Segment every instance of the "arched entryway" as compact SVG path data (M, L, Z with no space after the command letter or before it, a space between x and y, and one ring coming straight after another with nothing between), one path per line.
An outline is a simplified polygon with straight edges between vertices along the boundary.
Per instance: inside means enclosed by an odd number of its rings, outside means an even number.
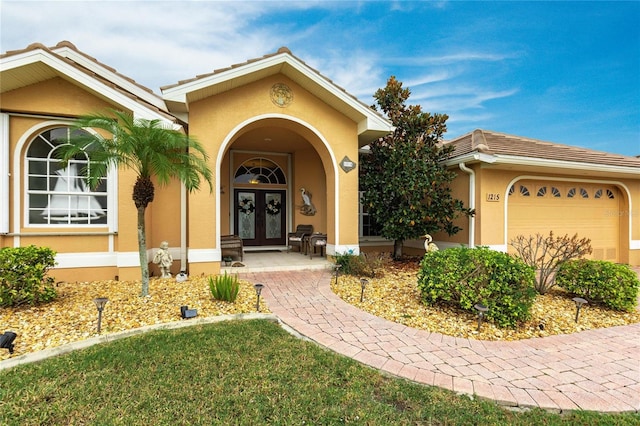
M315 232L327 234L334 231L335 212L334 190L335 174L334 157L320 137L302 123L284 118L261 118L241 126L231 135L220 164L220 235L232 234L240 236L246 249L282 249L288 246L287 235L300 224L312 225ZM303 209L302 188L311 195L315 210L314 215Z

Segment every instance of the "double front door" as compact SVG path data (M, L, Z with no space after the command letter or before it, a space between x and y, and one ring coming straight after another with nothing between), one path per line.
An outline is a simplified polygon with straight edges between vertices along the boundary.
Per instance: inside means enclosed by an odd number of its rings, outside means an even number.
M234 228L234 233L242 238L244 246L263 246L286 245L286 192L283 190L237 189L233 192L235 196L234 209L235 213Z

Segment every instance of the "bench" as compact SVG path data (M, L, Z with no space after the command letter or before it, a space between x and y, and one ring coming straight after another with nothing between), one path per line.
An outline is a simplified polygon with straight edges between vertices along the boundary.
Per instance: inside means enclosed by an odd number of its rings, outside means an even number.
M239 236L235 235L222 235L221 238L221 243L220 247L223 260L226 257L230 257L234 255L239 256L241 261L243 260L243 241Z

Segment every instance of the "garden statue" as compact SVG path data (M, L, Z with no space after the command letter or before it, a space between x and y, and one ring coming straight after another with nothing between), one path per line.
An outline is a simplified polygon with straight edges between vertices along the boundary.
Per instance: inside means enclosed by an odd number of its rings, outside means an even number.
M170 268L173 262L173 258L169 252L168 247L169 247L168 242L164 241L160 244L159 250L156 253L153 259L153 263L160 265L161 274L161 278L171 278Z
M315 207L311 201L311 193L308 192L304 189L306 188L302 188L300 189L304 204L302 205L300 210L303 215L311 216L315 215L316 211Z
M438 246L434 243L433 244L431 235L427 234L422 238L425 238L424 246L425 250L427 253L434 252L439 250Z

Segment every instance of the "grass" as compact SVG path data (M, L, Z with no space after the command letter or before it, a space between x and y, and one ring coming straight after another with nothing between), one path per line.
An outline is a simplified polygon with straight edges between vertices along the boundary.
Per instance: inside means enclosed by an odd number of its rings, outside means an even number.
M47 360L2 371L0 375L0 425L62 425L85 424L117 425L214 424L255 425L264 424L287 425L331 425L344 423L374 425L505 425L639 425L640 417L636 414L607 415L589 412L578 412L562 416L537 410L520 413L508 411L489 401L475 400L440 389L385 376L356 362L289 335L276 324L262 320L232 321L177 330L158 331L109 343Z

